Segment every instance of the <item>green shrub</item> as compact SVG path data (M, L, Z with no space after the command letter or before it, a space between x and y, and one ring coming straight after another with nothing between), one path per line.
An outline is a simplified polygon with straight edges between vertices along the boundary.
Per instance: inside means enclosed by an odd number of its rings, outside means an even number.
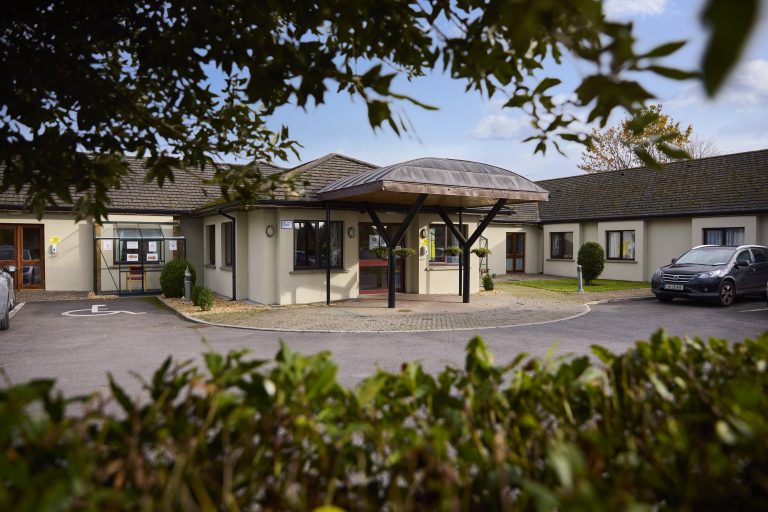
M595 364L586 356L569 359L529 359L523 354L498 366L480 337L469 341L464 369L448 368L436 375L416 363L404 364L399 373L378 372L351 390L339 384L328 352L304 357L282 345L272 365L248 356L245 351L205 354L203 369L166 360L145 385L146 395L133 399L110 377L110 392L116 408L97 401L83 408L86 398L64 399L49 379L0 388L0 509L21 511L60 508L83 510L310 510L329 504L348 510L768 510L768 334L743 342L685 340L660 333L618 355L594 346Z
M445 255L450 256L455 256L462 255L464 250L460 247L446 247L444 250Z
M587 242L580 247L578 254L577 264L582 266L582 274L585 285L590 285L593 280L597 279L604 269L605 262L605 258L602 246L596 242Z
M482 275L482 285L484 289L486 291L495 289L494 288L494 282L490 274L487 273Z
M200 293L205 287L201 285L196 285L192 287L190 294L190 300L194 306L199 306L198 298Z
M184 297L184 277L185 271L188 266L191 276L191 286L194 286L196 281L196 275L194 267L185 260L174 260L166 262L162 270L160 276L160 284L163 294L167 297Z
M204 311L209 311L213 304L213 299L214 299L212 290L207 288L203 288L198 292L197 301L197 305Z

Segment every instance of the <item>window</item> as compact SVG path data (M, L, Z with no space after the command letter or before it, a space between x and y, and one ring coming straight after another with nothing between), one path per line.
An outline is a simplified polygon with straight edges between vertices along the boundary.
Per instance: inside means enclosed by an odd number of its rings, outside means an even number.
M215 266L216 262L216 258L215 256L216 252L215 233L215 225L207 225L206 228L207 253L206 264L208 265Z
M736 261L745 260L751 264L755 262L754 261L751 254L749 250L744 250L740 252L739 253L736 258Z
M768 255L767 255L765 250L764 249L756 248L751 248L752 252L754 256L754 259L755 263L763 263L768 262Z
M607 241L607 259L612 260L622 260L635 261L635 230L625 230L623 231L606 231Z
M324 221L299 221L294 221L294 269L321 269L327 266L329 249L326 240L328 232ZM333 221L330 224L330 268L342 268L342 239L343 222Z
M451 255L446 253L446 248L456 248L460 247L459 241L448 227L443 224L433 224L429 226L429 264L454 264L458 266L460 255ZM467 225L462 225L460 229L463 236L466 237L467 229Z
M550 259L573 259L573 232L554 232L550 234Z
M224 267L232 267L233 263L233 222L225 222L221 224L222 232L223 263Z
M704 228L703 233L704 243L707 245L734 246L744 245L744 227L731 227L729 228Z

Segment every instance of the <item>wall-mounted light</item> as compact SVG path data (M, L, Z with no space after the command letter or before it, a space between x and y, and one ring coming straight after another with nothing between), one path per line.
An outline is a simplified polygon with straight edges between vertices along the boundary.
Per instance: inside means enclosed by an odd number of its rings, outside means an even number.
M420 238L425 239L427 236L427 232L426 228L422 228L419 233Z
M266 233L267 237L273 237L275 233L275 229L273 225L267 225L266 229Z
M348 237L350 238L354 238L356 233L355 228L351 226L350 226L347 231Z

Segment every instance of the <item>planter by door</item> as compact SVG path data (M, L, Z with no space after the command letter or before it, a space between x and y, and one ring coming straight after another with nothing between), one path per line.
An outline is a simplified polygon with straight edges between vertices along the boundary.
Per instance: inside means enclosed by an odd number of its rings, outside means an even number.
M13 277L16 289L43 289L45 285L44 272L44 234L42 225L0 224L0 265L12 265L18 267Z
M383 260L373 254L373 250L380 245L384 245L383 241L379 242L377 227L370 223L360 223L358 231L359 249L359 264L360 268L359 283L359 294L365 294L386 293L388 289L388 260ZM396 258L396 291L401 293L404 289L405 275L404 258ZM385 227L389 235L394 236L400 224L386 224Z
M507 233L506 238L506 272L508 273L525 272L525 233Z

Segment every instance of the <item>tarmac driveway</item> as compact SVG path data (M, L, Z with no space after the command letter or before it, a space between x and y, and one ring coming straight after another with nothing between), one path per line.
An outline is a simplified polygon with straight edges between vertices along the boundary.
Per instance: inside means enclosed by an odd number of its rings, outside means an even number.
M219 351L248 347L257 358L272 358L278 348L278 340L283 339L295 350L307 353L330 350L339 366L339 379L345 384L352 385L374 372L377 367L396 372L403 361L420 360L428 371L437 371L447 365L462 366L465 346L474 331L395 333L282 333L214 327L186 321L159 304L158 300L133 298L116 300L89 300L27 303L12 319L10 330L0 332L0 366L13 383L23 382L33 378L55 378L67 395L107 388L106 372L110 371L134 394L141 388L131 372L148 377L169 354L180 360L199 359L207 344ZM489 344L499 362L508 361L521 351L542 356L555 341L558 345L558 353L589 354L589 346L596 343L617 351L625 350L634 340L645 339L660 326L677 335L715 336L737 341L768 331L768 310L764 301L741 301L731 308L721 308L710 305L683 301L662 304L650 299L594 305L591 313L574 319L539 325L477 330Z

